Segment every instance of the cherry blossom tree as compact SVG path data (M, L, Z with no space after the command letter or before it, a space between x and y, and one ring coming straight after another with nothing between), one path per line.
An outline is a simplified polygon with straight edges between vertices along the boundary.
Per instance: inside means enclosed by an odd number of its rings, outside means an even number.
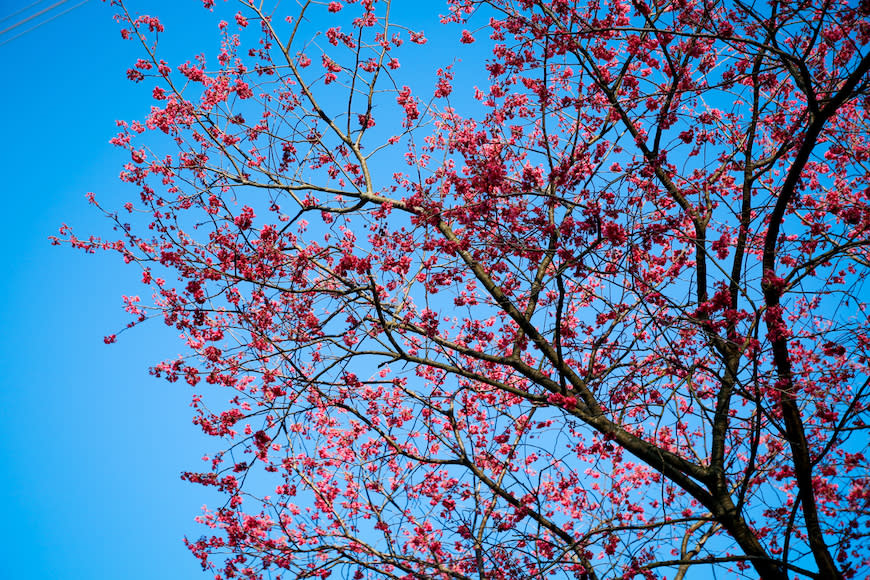
M109 248L140 268L154 299L124 298L133 325L158 316L181 333L186 354L154 366L153 375L192 385L195 423L218 441L203 467L183 474L188 481L215 488L225 500L199 516L206 535L187 544L216 577L487 579L536 578L862 578L870 574L870 476L866 459L870 342L866 281L870 267L870 3L841 0L447 0L427 29L435 42L401 20L411 4L374 0L233 5L205 0L219 22L220 51L179 64L162 61L157 38L169 34L158 19L117 6L123 37L141 43L142 55L127 75L150 89L155 104L141 122L122 122L113 142L131 153L120 177L139 193L133 202L100 205L115 222L119 240L77 238L65 227L59 239L88 251Z

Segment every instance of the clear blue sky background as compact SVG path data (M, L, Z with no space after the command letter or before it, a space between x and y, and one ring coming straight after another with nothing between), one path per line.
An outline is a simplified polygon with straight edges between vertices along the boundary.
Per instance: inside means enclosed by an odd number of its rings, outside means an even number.
M108 221L84 200L90 190L109 207L117 207L137 193L116 179L128 154L109 145L117 119L143 119L150 105L149 89L126 81L125 72L140 54L135 43L122 41L110 7L99 0L91 1L17 38L11 38L82 0L69 0L63 6L0 35L0 192L3 204L0 303L0 549L0 580L209 579L181 542L184 534L197 539L205 530L193 521L204 502L216 506L207 490L180 481L180 472L201 466L200 456L215 449L216 441L206 440L191 423L190 388L182 382L172 385L148 376L147 366L182 352L176 333L156 321L120 336L117 344L103 345L103 336L119 331L130 318L122 311L121 295L145 293L136 268L126 267L115 254L90 255L48 243L63 222L82 236L111 233ZM161 41L161 53L174 66L201 51L213 56L219 43L216 25L196 0L128 0L134 10L159 16L167 29ZM397 7L411 12L441 6L437 0L397 0ZM449 42L456 52L425 49L430 62L477 49ZM45 0L25 13L0 21L1 31L59 0ZM1 20L34 0L0 0ZM432 79L421 63L413 63L422 79ZM426 36L433 40L438 28L425 25ZM283 0L285 10L294 9L296 0Z
M116 178L128 155L108 144L118 119L142 119L150 106L149 88L126 81L125 72L140 54L135 43L122 41L110 6L94 0L10 41L17 34L81 1L69 0L66 4L0 36L1 87L0 94L0 157L2 201L5 207L2 236L5 281L0 286L0 351L4 368L0 380L0 522L0 579L154 579L207 578L181 541L185 534L196 539L205 531L193 521L203 504L215 498L202 488L180 481L180 472L201 466L200 456L216 447L190 423L190 388L183 383L171 385L147 375L147 366L182 352L175 333L157 321L120 336L117 344L105 346L101 338L122 328L129 318L121 309L121 295L146 293L135 268L125 267L117 255L88 255L47 242L65 222L81 236L109 233L109 223L84 200L88 190L114 209L137 193ZM219 40L215 24L197 1L130 0L137 12L158 15L168 28L161 40L161 52L173 66L201 52L215 55ZM30 4L33 0L0 0L0 19ZM45 0L25 13L0 21L0 31L57 1ZM422 6L401 1L399 7L415 17ZM453 54L425 50L428 59L453 59ZM438 31L430 25L423 28L430 39ZM424 5L428 11L442 3Z

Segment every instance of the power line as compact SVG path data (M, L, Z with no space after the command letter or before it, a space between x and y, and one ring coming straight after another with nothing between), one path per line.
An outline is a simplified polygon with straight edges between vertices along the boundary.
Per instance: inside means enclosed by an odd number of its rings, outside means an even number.
M35 18L65 3L70 0L60 0L60 1L10 26L3 30L0 30L0 35L2 35L9 31L14 29Z
M50 17L10 38L0 41L0 47L16 39L69 12L87 3L90 0L82 0L82 1ZM22 21L15 25L0 32L2 34L22 24L28 20L32 19L32 17ZM40 14L54 7L67 2L69 0L63 0L43 11Z
M20 9L4 17L0 18L0 22L3 22L11 18L29 10L35 6L45 1L46 0L36 0L36 1L27 6Z

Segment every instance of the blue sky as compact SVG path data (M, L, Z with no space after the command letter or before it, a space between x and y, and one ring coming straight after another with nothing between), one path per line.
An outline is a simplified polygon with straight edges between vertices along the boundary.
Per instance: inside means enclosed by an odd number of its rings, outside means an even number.
M127 82L125 72L140 54L135 43L122 41L111 7L98 0L91 1L29 32L44 16L0 35L0 69L2 73L0 143L0 190L5 208L2 235L5 281L0 286L0 360L5 366L0 378L0 514L4 524L0 530L0 579L163 579L208 578L181 542L184 535L196 538L205 531L193 521L203 504L215 498L207 490L180 481L180 472L201 466L200 457L220 443L206 439L191 422L190 389L185 383L170 384L147 375L148 366L182 352L175 333L157 321L121 335L116 345L103 345L103 336L117 332L129 320L122 310L121 295L144 293L137 269L126 267L116 255L90 255L48 243L63 222L70 225L79 236L110 234L110 223L85 201L89 191L112 208L137 194L116 179L129 155L107 143L116 131L115 119L143 119L150 103L148 87ZM174 65L200 52L215 53L219 40L216 27L197 0L130 0L132 8L159 16L168 29L161 39L161 53ZM0 22L0 31L58 1L45 0L36 7ZM33 0L0 0L1 20ZM70 0L47 18L81 1ZM430 59L453 58L430 50ZM427 5L399 0L399 7ZM425 25L430 40L436 31ZM296 3L285 0L288 10Z
M127 268L116 255L90 255L49 244L48 238L65 222L80 236L110 234L108 222L84 199L88 191L113 209L137 194L116 179L128 154L109 145L117 119L142 119L150 106L149 88L126 81L125 72L140 55L134 43L122 41L110 6L93 0L30 31L26 30L80 1L73 0L0 36L0 59L4 89L0 93L0 109L3 113L0 161L5 218L0 233L4 249L6 282L0 286L0 344L4 366L0 388L0 485L3 557L0 561L0 578L30 579L207 578L181 541L185 534L197 538L205 531L192 520L212 497L202 488L180 481L180 472L201 466L200 457L219 442L206 440L190 422L190 389L183 383L171 385L147 375L149 365L182 352L175 333L157 321L121 335L117 344L106 346L101 338L118 330L129 320L122 310L121 295L145 292L135 268ZM202 52L215 53L219 40L216 27L197 1L132 0L134 10L159 16L166 26L160 51L172 65ZM0 31L55 3L45 0L26 12L0 21ZM0 0L0 19L9 16L32 1Z
M188 386L170 385L147 375L148 365L181 352L172 332L158 323L124 334L116 345L103 345L102 337L122 327L127 321L121 307L121 295L143 292L135 271L111 255L88 255L47 242L62 223L68 223L81 235L106 232L109 224L84 200L87 191L114 203L132 194L115 179L126 156L109 145L116 119L141 118L148 109L148 91L125 80L125 71L136 58L135 45L121 40L110 6L95 0L0 46L2 68L0 164L2 171L4 282L0 287L0 350L4 367L0 388L0 457L1 577L11 579L206 578L182 544L184 533L198 538L202 530L192 521L208 498L203 489L181 482L179 473L196 465L209 445L190 422ZM178 30L186 11L167 2L148 2L148 10L166 18L168 30ZM31 1L0 0L0 19ZM0 30L54 2L48 0L27 13L0 22ZM197 30L189 27L175 38L195 46ZM36 19L1 36L0 43L40 21ZM204 12L191 2L186 14ZM79 1L71 0L58 11Z

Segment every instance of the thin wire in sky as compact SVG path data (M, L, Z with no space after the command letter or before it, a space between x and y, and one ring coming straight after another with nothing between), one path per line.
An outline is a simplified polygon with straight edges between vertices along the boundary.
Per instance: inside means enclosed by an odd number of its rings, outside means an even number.
M36 1L27 6L23 7L8 15L0 18L0 22L3 22L28 10L45 1L46 0L36 0Z
M0 41L0 47L38 28L47 23L87 3L90 0L82 0L82 1L48 18L10 38ZM28 18L19 22L12 26L0 31L0 35L21 25L39 15L69 1L70 0L62 0L55 4ZM44 0L38 0L38 3Z
M2 35L9 31L14 29L35 18L65 3L70 0L60 0L60 1L30 16L25 18L10 26L0 31L0 35Z

